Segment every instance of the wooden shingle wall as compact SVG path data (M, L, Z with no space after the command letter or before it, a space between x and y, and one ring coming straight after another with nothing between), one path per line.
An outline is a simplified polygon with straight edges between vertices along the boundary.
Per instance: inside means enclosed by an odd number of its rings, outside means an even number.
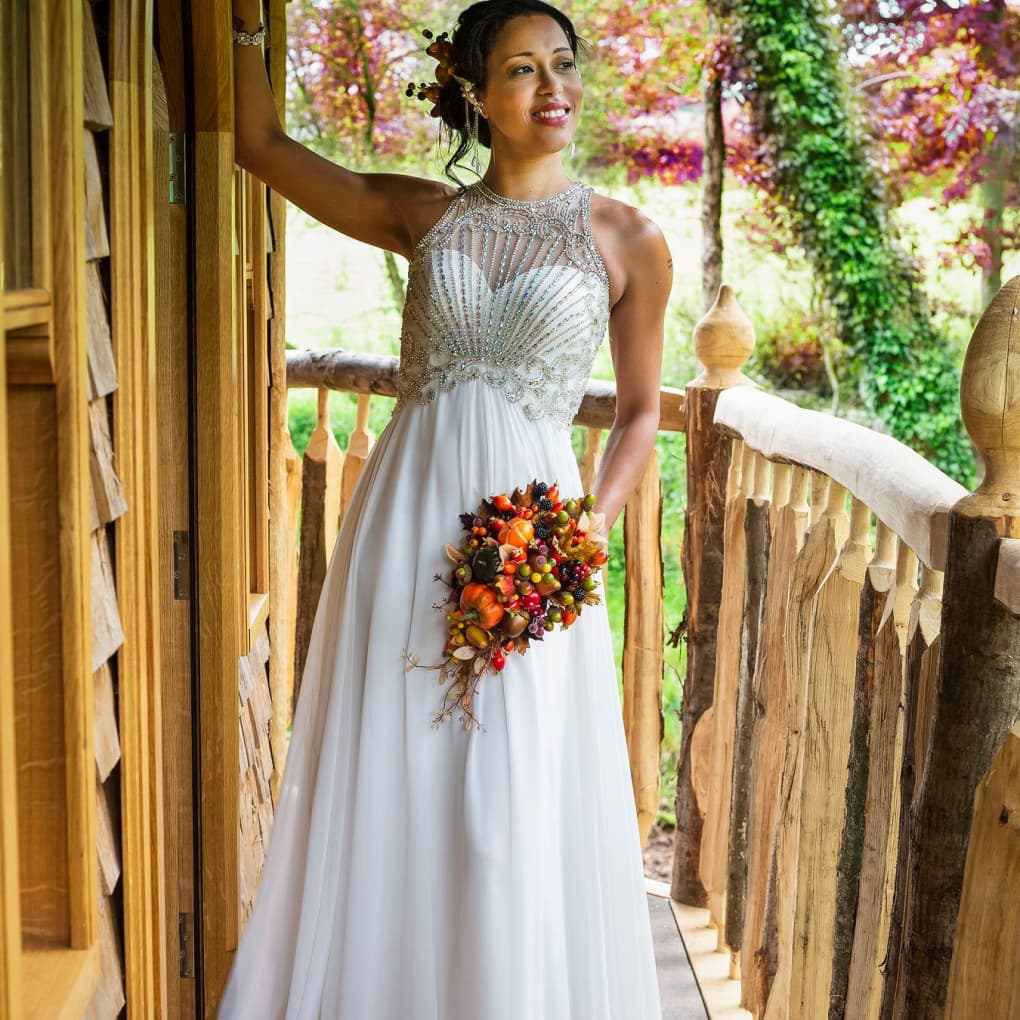
M90 1020L109 1020L120 1016L126 1004L123 935L122 849L120 835L120 738L118 724L118 669L116 654L125 641L114 574L115 540L113 523L128 510L118 473L111 424L111 399L119 384L111 338L109 289L110 249L108 222L108 141L113 119L99 38L107 38L108 25L94 22L97 12L88 2L84 6L83 38L86 272L89 373L87 383L89 405L92 553L92 614L97 823L97 851L99 863L100 979L85 1016Z

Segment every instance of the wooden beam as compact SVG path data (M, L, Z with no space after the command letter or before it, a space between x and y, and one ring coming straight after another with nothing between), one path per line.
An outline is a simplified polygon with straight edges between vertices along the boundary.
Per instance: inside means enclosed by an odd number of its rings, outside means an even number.
M19 874L17 780L17 761L15 751L15 714L13 644L10 509L6 359L0 356L0 1016L19 1017L22 1012L22 983L21 960L22 949ZM0 202L0 236L3 236L3 208ZM0 49L4 41L0 24Z
M59 499L60 603L66 761L67 848L70 867L70 948L89 949L98 939L98 913L94 785L91 579L88 405L84 384L87 374L85 279L85 201L82 62L83 44L82 5L50 0L46 4L48 48L50 162L48 172L53 291L53 324L56 374L57 456Z
M202 569L197 580L198 616L199 709L202 719L200 757L205 779L198 787L202 830L201 861L206 1016L215 1016L237 944L239 931L238 830L239 794L238 660L247 649L247 610L242 570L244 551L239 521L244 520L245 502L236 468L243 453L237 411L238 378L234 297L232 192L234 172L234 142L232 132L231 10L224 4L191 3L196 128L191 199L196 205L196 303L199 310L195 340L198 366L195 399L201 428L197 436L197 557Z
M128 511L116 520L117 590L126 640L119 655L119 713L122 762L121 800L124 888L125 994L130 1014L160 1015L166 1011L166 934L163 922L164 866L159 630L156 425L154 212L152 130L152 9L148 0L113 0L110 6L110 99L115 130L110 136L111 338L120 384L113 394L114 447Z

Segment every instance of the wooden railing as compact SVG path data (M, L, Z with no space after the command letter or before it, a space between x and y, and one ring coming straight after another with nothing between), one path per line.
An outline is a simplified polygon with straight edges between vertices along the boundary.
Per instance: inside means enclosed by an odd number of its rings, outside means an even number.
M754 1017L844 1020L1020 1017L1020 538L1020 377L1014 369L1020 346L1019 276L1006 285L982 316L967 352L961 396L965 423L985 465L984 481L973 495L892 438L824 414L801 409L748 385L738 372L749 351L749 325L729 295L702 326L704 377L687 394L689 486L689 663L683 713L685 739L672 896L707 908L745 1006Z
M292 591L287 604L295 608L289 630L293 644L289 703L295 704L313 620L329 559L351 493L375 439L368 428L370 402L374 396L396 397L398 358L331 350L287 352L288 387L318 390L318 420L302 461L288 439L288 479ZM660 544L661 498L657 455L653 453L642 479L624 510L624 539L626 563L625 599L628 607L622 648L623 714L641 839L644 844L660 807L660 747L662 738L663 614L663 568ZM592 380L574 422L587 429L586 444L578 466L583 485L590 490L596 478L605 431L612 426L615 414L615 385ZM330 426L327 400L330 389L359 393L357 421L346 451L340 450ZM684 392L664 387L661 392L660 430L684 431L686 427ZM462 508L451 508L453 524Z

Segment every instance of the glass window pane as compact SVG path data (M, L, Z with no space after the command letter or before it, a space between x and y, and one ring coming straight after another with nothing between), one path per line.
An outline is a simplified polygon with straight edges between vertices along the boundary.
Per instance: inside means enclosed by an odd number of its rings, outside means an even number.
M3 111L0 126L0 179L2 186L5 280L5 289L21 289L33 285L31 173L31 108L29 92L29 61L30 57L29 4L26 0L6 0L0 7L0 105Z

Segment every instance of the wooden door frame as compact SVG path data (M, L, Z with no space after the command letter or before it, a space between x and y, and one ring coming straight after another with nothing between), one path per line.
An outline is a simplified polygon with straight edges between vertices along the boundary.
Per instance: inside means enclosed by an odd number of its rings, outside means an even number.
M120 384L113 396L113 437L128 512L116 520L117 589L125 640L119 653L119 715L122 762L121 780L124 910L125 992L129 1016L164 1017L167 1009L166 934L164 923L163 787L161 733L159 603L157 524L158 465L156 434L154 203L162 198L153 191L152 98L153 0L110 0L109 90L115 128L110 138L111 332Z
M238 841L239 780L238 662L247 649L246 591L241 565L245 554L238 525L246 508L237 465L243 454L237 408L239 373L235 337L233 222L232 197L234 166L232 99L232 31L230 6L195 0L190 4L194 108L193 143L194 302L200 313L195 318L195 391L193 398L201 428L195 436L195 561L200 565L197 580L198 628L194 636L199 674L199 767L195 777L200 827L201 940L205 1015L213 1017L237 946L239 922Z

